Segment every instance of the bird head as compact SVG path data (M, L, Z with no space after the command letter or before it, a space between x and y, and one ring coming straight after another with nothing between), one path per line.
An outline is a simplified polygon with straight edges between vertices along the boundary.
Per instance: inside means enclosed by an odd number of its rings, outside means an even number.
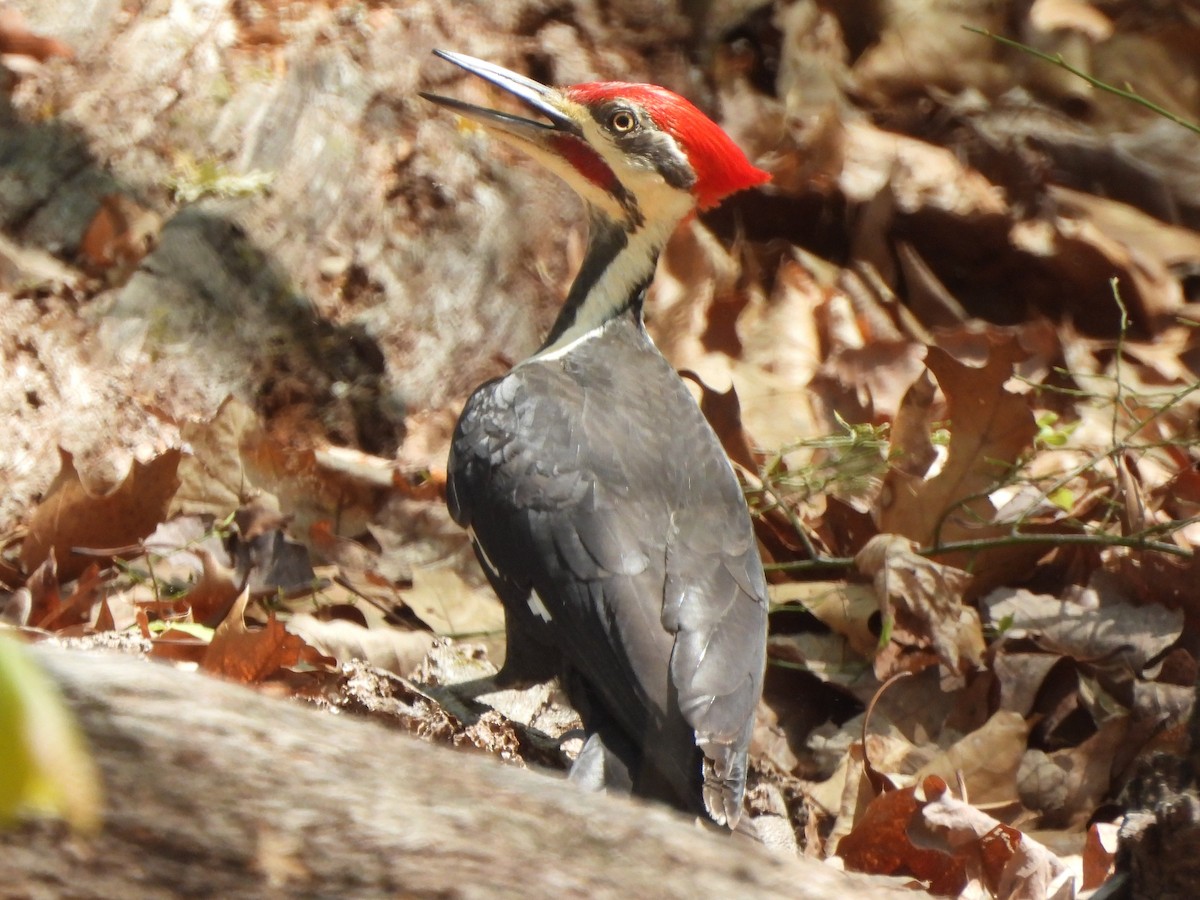
M480 124L535 159L565 180L591 207L633 232L648 224L672 227L694 209L713 207L730 194L765 182L771 176L754 166L727 135L688 100L658 85L595 81L555 89L491 63L465 55L435 50L438 56L503 89L540 117L535 119L428 93L422 96Z

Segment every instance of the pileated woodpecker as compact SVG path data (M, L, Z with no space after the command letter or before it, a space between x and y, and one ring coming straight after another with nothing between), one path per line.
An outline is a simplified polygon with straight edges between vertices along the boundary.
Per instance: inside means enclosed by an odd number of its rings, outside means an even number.
M741 814L749 739L763 680L768 592L748 510L731 465L684 383L656 348L642 326L643 301L661 250L676 226L694 211L768 179L715 124L682 97L655 85L602 82L555 89L475 57L435 50L442 58L500 87L543 119L533 119L430 94L421 95L483 125L560 176L584 199L591 235L582 267L545 342L530 358L473 392L456 426L448 467L448 503L454 519L471 533L477 557L506 609L507 659L496 681L513 685L560 676L590 735L570 777L592 788L620 789L663 799L734 828Z

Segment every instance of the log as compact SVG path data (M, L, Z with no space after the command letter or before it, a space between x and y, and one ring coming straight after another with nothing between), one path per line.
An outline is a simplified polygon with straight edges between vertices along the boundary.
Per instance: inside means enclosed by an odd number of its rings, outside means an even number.
M667 809L626 799L583 793L560 778L505 765L480 754L433 746L370 721L320 710L156 663L107 652L42 647L32 651L60 688L83 729L101 773L106 799L103 829L91 838L72 836L56 825L37 823L0 835L0 881L5 896L58 896L78 898L212 896L226 897L502 897L506 896L864 898L912 897L910 893L812 861L775 856L751 840L697 825Z

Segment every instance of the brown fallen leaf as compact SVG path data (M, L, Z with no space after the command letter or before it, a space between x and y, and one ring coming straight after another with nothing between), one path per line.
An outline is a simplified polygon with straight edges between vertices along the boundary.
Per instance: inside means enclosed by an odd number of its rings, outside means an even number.
M376 667L407 678L430 650L436 639L432 633L423 631L409 631L396 628L367 628L353 622L338 619L322 620L310 614L295 614L286 624L287 631L300 637L309 645L342 665L354 659L365 661Z
M200 577L183 598L190 606L192 616L196 621L209 627L215 627L225 619L239 595L244 579L240 579L232 569L222 564L213 554L203 547L196 547L191 550L200 561L202 568Z
M847 638L835 633L806 632L797 634L772 634L768 640L768 658L791 667L799 667L817 677L824 682L846 686L856 683L862 676L867 666L863 656L852 651Z
M798 604L835 632L845 637L854 651L867 659L871 658L878 648L879 634L871 628L871 617L879 610L876 595L872 587L840 581L822 581L818 582L787 582L767 586L771 603L775 605Z
M1142 606L1118 602L1086 605L1023 589L999 588L980 600L980 607L992 625L1004 628L1006 635L1016 637L1027 635L1035 636L1043 647L1080 660L1119 661L1138 671L1178 640L1184 628L1184 612L1153 604Z
M1113 786L1112 768L1115 750L1126 740L1129 728L1129 717L1119 715L1101 724L1099 730L1080 745L1049 753L1034 749L1029 750L1022 761L1016 782L1024 805L1041 813L1043 827L1083 827L1104 797L1108 795Z
M201 663L208 652L209 642L197 635L185 630L176 628L168 628L152 636L150 655L156 658L175 662L197 664Z
M923 805L914 787L882 793L871 801L864 814L849 833L838 842L836 852L848 870L883 875L908 876L926 883L930 893L943 896L958 896L967 883L966 869L962 861L947 853L914 846L908 835L908 829Z
M965 862L970 873L981 878L992 896L1004 900L1072 900L1075 896L1074 874L1064 862L1037 841L953 796L946 789L940 792L926 789L928 798L914 814L908 833L914 844L928 852L939 850ZM926 780L925 785L941 780L935 777Z
M1023 717L1013 712L1001 710L995 713L979 728L966 735L921 767L915 775L919 782L929 775L935 775L947 781L961 781L971 802L978 805L1009 803L1017 797L1016 778L1026 747L1030 727Z
M75 577L89 565L91 559L71 553L71 547L108 548L133 544L152 533L157 525L165 519L168 506L180 483L177 474L182 453L179 449L169 449L148 462L135 462L120 485L103 494L94 494L82 483L69 452L60 448L61 465L60 472L33 513L21 553L21 560L26 571L32 571L53 553L57 560L59 577L68 580Z
M807 388L816 395L818 405L828 409L837 410L842 417L851 422L881 422L895 417L901 408L907 388L924 370L925 347L907 339L873 339L862 346L850 346L837 350L820 367Z
M63 606L55 556L51 555L31 573L26 582L25 589L29 592L28 602L22 605L20 615L11 620L20 625L27 625L42 621L55 614Z
M890 623L889 641L875 657L876 676L882 681L899 671L916 672L935 662L940 666L942 690L951 690L963 686L966 674L980 667L984 646L979 614L963 601L963 593L971 577L964 571L929 560L917 554L915 542L894 534L881 534L871 539L855 557L859 572L873 580L877 602L884 617L886 633Z
M244 590L221 625L215 631L211 642L200 663L200 668L204 671L247 684L259 683L285 669L290 669L303 664L320 667L334 667L336 663L309 645L300 637L289 632L273 613L269 613L267 625L253 630L246 625L244 615L250 591Z
M56 609L49 611L39 620L34 620L30 623L42 629L58 631L68 627L80 625L91 620L93 609L101 597L100 590L102 583L99 566L93 563L84 572L76 582L74 589L69 597L63 599Z
M1115 864L1118 848L1118 837L1119 827L1116 823L1096 822L1089 826L1084 851L1082 855L1083 869L1083 882L1081 886L1084 890L1095 890L1115 872Z
M709 387L697 373L687 370L678 373L684 378L691 381L699 387L701 394L700 408L720 440L722 445L730 459L751 473L758 473L763 457L752 450L754 443L746 432L742 421L741 408L735 385L731 385L728 390L722 392Z
M1128 205L1109 198L1076 191L1063 187L1054 187L1048 190L1058 209L1055 238L1059 245L1053 259L1057 265L1069 265L1073 256L1089 251L1103 257L1106 273L1119 276L1122 297L1135 321L1166 323L1185 302L1182 284L1176 273L1200 262L1200 236L1193 230L1170 225Z
M1003 384L1013 375L1015 364L1026 355L1016 340L996 335L987 364L978 368L959 363L939 347L929 348L926 361L947 399L951 436L945 465L928 480L896 469L889 473L878 517L879 530L907 536L921 545L993 536L1000 531L992 524L994 512L987 495L1030 444L1038 429L1026 398L1006 391Z
M1012 74L1009 67L1003 66L994 45L963 27L968 25L985 30L1004 33L1003 9L988 3L923 2L919 5L900 3L880 7L891 12L873 45L857 59L853 67L854 85L880 105L887 106L915 90L943 89L953 94L970 88L989 95L997 84L1011 84Z
M0 9L0 55L15 55L24 56L43 62L53 57L71 58L75 55L71 47L57 39L40 36L28 30L24 24L24 18L19 10L7 9Z
M986 540L1008 532L1010 525L996 521L996 507L990 495L1031 445L1037 429L1029 398L1007 391L1004 385L1025 353L1014 337L990 330L984 334L991 349L986 363L978 367L959 362L939 347L929 349L926 362L946 397L951 435L944 464L927 477L895 469L889 470L875 518L880 531L904 535L924 546L960 541ZM974 572L973 593L1011 578L1013 572L1027 569L1043 551L1037 547L994 548L985 553L958 552L940 555L938 560ZM897 445L894 449L905 455L921 456L925 448Z
M933 445L929 425L934 419L934 403L937 396L937 387L928 368L907 388L892 424L890 461L900 471L915 478L923 478L937 458L937 451Z
M992 671L999 685L1000 697L999 704L1001 709L1013 711L1023 716L1029 715L1048 674L1062 657L1056 654L1043 652L1010 652L1006 643L998 647L992 660Z
M97 609L95 618L92 626L92 630L97 633L109 632L117 630L115 620L109 604L107 597L101 597Z
M100 197L100 205L80 240L78 252L84 268L95 275L112 270L110 284L128 275L152 248L162 224L157 214L140 206L135 200L125 194L113 193Z
M448 636L498 635L504 632L504 615L500 603L490 591L471 587L455 570L447 568L418 568L413 570L413 586L400 591L401 598L418 617L437 634Z

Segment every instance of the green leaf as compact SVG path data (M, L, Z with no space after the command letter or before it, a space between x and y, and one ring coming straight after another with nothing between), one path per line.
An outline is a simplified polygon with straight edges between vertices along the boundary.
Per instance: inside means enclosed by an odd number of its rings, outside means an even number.
M11 824L24 815L59 816L81 831L95 831L101 823L101 792L97 773L80 734L55 687L36 666L22 646L0 633L0 826Z
M1075 507L1077 500L1075 492L1066 487L1061 487L1048 495L1049 502L1066 512L1070 513Z

